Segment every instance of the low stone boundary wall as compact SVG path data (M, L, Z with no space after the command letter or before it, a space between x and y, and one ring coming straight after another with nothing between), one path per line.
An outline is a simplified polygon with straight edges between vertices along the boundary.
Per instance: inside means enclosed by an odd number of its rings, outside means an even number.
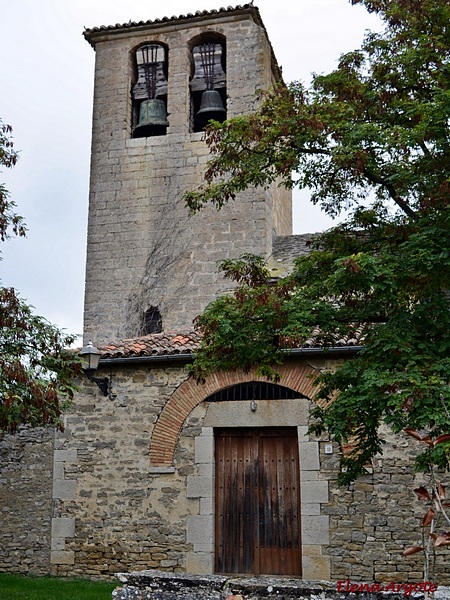
M48 574L51 570L50 561L52 517L52 486L54 443L54 430L50 428L38 428L22 427L14 434L0 433L0 572L42 575Z
M269 577L247 578L230 577L214 575L193 575L169 573L149 570L140 572L116 574L124 585L115 589L112 594L113 600L255 600L270 598L280 600L396 600L408 598L419 600L426 598L423 592L406 593L402 592L375 592L362 590L355 593L348 591L338 591L336 583L327 582L309 582L297 579L273 578ZM437 600L450 599L450 588L440 588L434 594L430 594L430 599ZM339 587L345 590L345 583Z

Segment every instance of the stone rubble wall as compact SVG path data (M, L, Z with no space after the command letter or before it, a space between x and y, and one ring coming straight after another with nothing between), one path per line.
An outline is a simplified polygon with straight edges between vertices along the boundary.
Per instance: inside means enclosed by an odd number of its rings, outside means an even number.
M164 406L188 376L182 365L158 363L99 372L111 376L113 395L106 399L90 381L82 380L71 413L65 416L65 431L54 436L53 431L23 429L15 436L1 436L0 443L2 460L0 474L1 484L0 571L109 578L115 573L149 569L178 573L213 573L214 492L213 429L218 426L282 426L281 417L298 426L301 473L303 542L304 577L310 580L312 568L320 579L402 583L421 582L423 569L423 554L402 557L404 548L421 543L421 523L426 507L416 499L413 488L428 483L425 476L413 474L412 461L419 449L414 440L401 436L387 438L383 455L375 460L372 473L362 478L347 489L337 487L339 450L335 445L333 454L325 453L326 440L306 439L308 404L305 399L284 401L259 401L258 411L252 413L245 402L200 403L186 419L178 436L173 466L153 467L149 460L149 448L153 430ZM447 547L437 549L436 572L429 579L441 585L450 584L450 553ZM176 417L169 427L179 428Z
M348 488L341 488L336 485L330 485L330 503L322 509L330 518L330 544L327 552L331 559L331 576L333 580L349 578L354 581L391 581L395 582L422 581L425 555L421 552L404 558L402 554L405 548L423 544L422 533L427 540L427 528L422 528L421 522L429 506L417 499L414 489L422 485L430 490L428 475L414 473L413 467L415 456L422 450L415 441L404 434L394 435L385 432L387 442L383 454L375 459L372 473L360 478ZM446 546L435 549L435 567L430 569L432 580L445 585L449 584L450 551ZM332 481L338 473L324 456L322 462L322 473L329 469L328 475ZM438 530L448 530L446 523L441 521ZM446 474L442 474L442 482L448 481Z
M50 561L53 459L54 429L33 428L20 428L16 435L0 434L0 571L4 572L42 575L50 573Z
M75 522L74 536L65 538L65 557L55 554L53 569L54 574L109 577L114 573L151 568L171 572L212 573L213 531L213 464L202 449L206 446L211 456L209 429L219 426L245 426L262 426L267 412L261 401L256 412L245 411L248 403L229 403L234 421L226 424L227 403L200 403L187 418L178 436L173 466L153 468L149 460L149 448L153 429L167 401L188 376L182 365L124 367L111 372L115 397L104 398L91 383L85 382L74 406L74 413L66 416L66 432L57 435L58 454L68 458L63 466L65 489L74 494L56 502L54 517L61 523ZM419 448L404 435L388 439L382 456L375 461L372 473L362 478L347 489L337 487L339 450L335 445L333 454L325 454L325 440L310 441L299 439L300 450L308 448L308 455L301 453L301 485L312 492L303 495L304 559L324 579L381 582L421 582L423 569L423 554L402 557L403 549L421 542L421 523L425 510L412 490L420 484L427 486L426 477L413 474L412 461ZM450 584L450 551L445 547L437 550L436 573L431 580L443 585ZM302 400L297 408L281 409L291 424L299 426L299 435L305 435L308 417ZM267 409L275 420L276 400ZM167 427L179 428L176 417ZM316 489L321 492L321 498L314 496ZM328 561L329 575L324 571Z
M76 494L59 501L55 509L57 519L74 519L76 526L74 536L65 538L65 552L70 553L70 561L56 554L52 560L54 574L75 576L110 577L117 571L154 568L172 571L183 571L187 549L185 525L186 516L198 510L198 500L186 500L186 476L193 472L194 431L188 432L178 450L180 458L177 469L151 471L148 458L149 444L153 427L162 408L175 389L186 377L183 367L167 367L152 368L124 368L113 373L111 384L117 395L110 399L102 396L90 382L81 382L83 389L76 399L73 413L65 417L65 431L57 437L58 451L67 455L67 461L63 466L65 481L75 483Z

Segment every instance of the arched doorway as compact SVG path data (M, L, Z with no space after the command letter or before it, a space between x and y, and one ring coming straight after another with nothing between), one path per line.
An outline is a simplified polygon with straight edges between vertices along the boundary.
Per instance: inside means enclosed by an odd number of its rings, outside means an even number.
M314 380L319 371L305 362L293 360L279 366L279 388L288 389L287 395L275 396L273 388L269 395L263 393L271 390L269 382L254 371L218 372L207 378L205 384L199 386L191 377L179 386L164 407L152 433L150 448L150 468L153 473L175 473L177 468L174 458L175 449L183 437L183 428L187 418L198 411L196 425L201 427L201 431L195 435L194 473L186 478L186 498L199 500L198 510L186 517L186 539L190 547L186 554L186 570L191 573L212 574L216 568L216 504L216 464L215 435L220 429L271 428L278 430L295 427L298 444L297 449L301 481L301 566L303 579L330 579L330 558L325 554L329 541L329 516L322 513L322 506L329 502L328 480L320 476L320 442L308 434L308 427L311 403L315 401L316 390ZM239 384L251 386L251 398L256 398L256 410L253 412L248 393L240 396L236 393ZM257 390L256 381L262 384L260 396L254 394Z
M215 482L215 573L284 575L301 576L300 485L298 439L296 427L280 427L261 426L218 428L214 429ZM279 400L293 400L305 397L301 393L284 386L258 381L250 381L227 387L209 396L207 402L232 402L250 404L251 410L256 411L260 401L275 403Z

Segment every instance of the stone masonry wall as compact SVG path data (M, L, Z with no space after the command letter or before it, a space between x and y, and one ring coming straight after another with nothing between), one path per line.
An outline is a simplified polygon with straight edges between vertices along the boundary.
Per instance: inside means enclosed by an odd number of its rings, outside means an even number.
M335 485L330 485L330 504L324 508L324 513L330 515L330 544L328 552L331 558L331 575L333 580L346 579L361 581L415 582L423 580L424 556L422 552L406 557L402 557L402 552L409 547L423 544L421 522L429 506L418 500L413 490L421 485L429 488L429 480L426 475L414 473L413 464L415 456L422 450L415 441L402 434L395 436L386 433L387 442L384 447L384 453L374 460L372 473L361 478L347 488L339 488ZM450 581L450 553L447 547L436 548L436 569L431 571L430 579L441 585L448 585ZM322 472L329 471L329 478L334 479L338 473L328 457L322 456ZM448 475L442 474L443 483L448 482ZM439 531L448 529L444 521ZM426 541L428 528L424 528Z
M225 36L227 52L227 110L230 117L251 111L255 105L255 91L273 84L270 46L263 29L247 15L228 15L187 23L179 22L134 30L129 28L119 36L102 32L96 39L96 58L85 306L85 340L92 339L97 344L139 335L143 314L151 306L159 307L165 331L193 326L192 321L218 293L231 287L218 270L217 261L250 252L267 256L271 255L273 234L286 235L291 233L291 195L287 189L249 190L219 212L210 206L193 216L189 215L181 196L187 190L196 189L202 182L208 151L201 132L189 132L189 79L190 69L189 46L192 40L203 34L214 32ZM168 109L170 126L164 136L131 139L130 83L134 74L133 59L134 48L151 41L166 44L168 48Z
M111 369L113 397L105 399L91 382L81 382L82 390L77 396L72 414L66 416L65 433L57 435L55 455L61 463L59 489L64 491L55 502L55 522L62 524L74 524L72 535L60 536L64 546L52 554L53 573L60 575L84 575L106 578L115 572L150 568L175 572L211 568L211 555L202 558L213 537L211 515L212 465L205 464L203 452L204 434L208 404L202 402L186 417L176 445L173 466L151 466L149 459L150 441L155 424L169 398L187 377L184 366L155 364ZM290 414L293 421L301 416L303 423L307 420L307 404L302 399L300 413L293 406L288 410L284 402L281 409L285 425ZM195 523L205 520L211 526L200 534ZM256 415L259 425L265 424L262 403ZM248 412L248 402L236 408ZM235 412L238 424L246 421ZM271 411L274 420L279 409Z
M119 571L154 569L178 573L212 573L214 508L213 491L214 487L213 428L220 426L283 426L287 423L298 426L300 455L304 568L308 579L315 573L335 581L412 583L422 580L423 554L402 557L404 548L421 543L421 522L426 509L416 498L413 489L428 484L426 476L413 474L412 463L418 449L414 441L405 436L387 437L383 455L374 460L372 472L347 488L337 488L339 450L336 446L330 455L327 440L306 438L307 401L258 401L258 411L252 413L245 402L199 403L185 421L176 444L173 466L150 466L149 447L154 426L165 404L187 377L182 364L158 364L111 369L113 395L106 399L92 383L83 381L72 412L66 416L66 427L63 433L40 429L22 429L14 436L1 436L0 504L1 508L0 549L0 570L10 572L107 577ZM437 550L436 571L429 579L443 586L450 583L450 552L444 547Z
M69 469L64 471L66 480L75 482L75 494L58 502L55 515L58 519L75 520L74 535L65 538L65 556L54 555L53 561L53 574L104 577L128 569L132 564L135 569L155 568L177 572L184 570L186 550L186 516L198 511L198 500L187 500L186 495L186 477L192 471L194 440L184 439L178 452L181 457L176 469L151 469L148 456L150 438L154 424L164 404L176 388L187 377L182 366L123 369L112 374L113 398L105 398L88 381L77 398L73 414L66 416L66 431L58 437L59 451L67 454Z
M43 575L50 572L50 559L52 495L53 455L54 431L51 429L36 429L22 428L14 435L0 434L0 571Z
M56 454L62 462L61 489L67 491L55 503L54 521L62 526L74 524L73 533L67 527L64 538L64 553L52 553L53 573L61 575L82 575L105 577L120 571L152 569L174 572L212 573L214 508L212 443L214 426L278 426L284 419L298 426L301 478L302 516L305 572L328 573L332 580L349 579L354 582L420 582L423 570L422 554L402 557L403 549L421 542L421 520L425 511L415 498L413 488L426 481L412 472L412 457L418 450L414 443L400 437L388 439L383 456L374 461L373 473L359 480L348 489L337 488L339 450L328 454L328 440L306 438L306 401L284 401L279 412L276 401L260 401L257 412L251 413L246 403L218 403L200 403L187 418L179 435L172 466L151 466L148 453L153 428L167 400L187 377L183 366L154 364L111 370L113 396L105 399L89 381L77 398L74 414L66 416L66 431L58 436ZM439 549L435 582L441 585L449 584L449 551Z

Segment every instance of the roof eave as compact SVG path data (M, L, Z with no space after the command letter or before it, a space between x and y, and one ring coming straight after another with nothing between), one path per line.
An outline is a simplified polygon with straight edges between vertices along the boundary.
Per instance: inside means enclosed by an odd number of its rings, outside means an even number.
M179 354L147 355L145 356L124 356L101 358L100 360L99 367L106 366L110 366L124 364L144 364L162 362L181 362L186 363L192 361L195 357L195 353L181 353ZM339 346L328 348L297 348L286 350L288 354L294 357L301 356L326 355L330 354L334 357L340 356L347 356L351 354L355 354L362 350L365 346L359 346L354 345L350 346Z
M130 21L127 23L89 28L85 28L83 35L88 42L94 47L97 41L102 41L107 37L124 33L143 31L149 29L158 29L185 24L188 26L193 22L214 20L213 19L244 14L252 14L259 25L263 25L258 8L248 4L236 7L237 8L230 7L226 9L218 9L209 11L205 10L178 16L166 17L159 19L135 22Z
M200 11L186 15L168 17L164 17L160 19L127 23L110 26L105 26L89 28L85 28L83 36L94 49L97 42L106 41L113 35L129 34L130 31L137 32L144 31L150 29L159 29L166 28L171 26L178 27L182 24L188 26L192 23L202 21L210 21L219 18L222 20L228 16L231 17L248 14L251 15L255 23L261 27L264 31L271 50L272 60L272 68L277 80L282 81L282 71L276 59L267 31L263 22L258 8L252 4L238 5L240 6Z
M99 363L99 367L111 365L128 364L144 364L158 362L187 362L192 361L194 357L194 353L181 353L179 354L151 355L139 356L124 356L101 358Z

